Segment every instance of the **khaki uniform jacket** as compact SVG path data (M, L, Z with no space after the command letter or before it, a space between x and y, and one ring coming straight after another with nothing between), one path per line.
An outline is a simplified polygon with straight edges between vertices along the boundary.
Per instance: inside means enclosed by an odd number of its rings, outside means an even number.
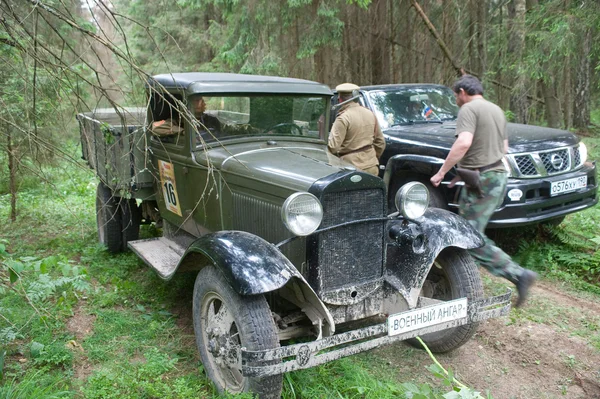
M328 141L328 147L331 152L360 169L375 175L378 175L378 160L385 148L385 140L375 115L371 111L355 102L351 102L341 108L333 125Z

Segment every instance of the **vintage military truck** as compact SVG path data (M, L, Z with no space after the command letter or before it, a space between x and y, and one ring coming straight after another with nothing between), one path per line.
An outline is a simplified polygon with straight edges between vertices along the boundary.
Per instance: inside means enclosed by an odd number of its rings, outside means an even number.
M258 393L263 399L280 397L283 373L314 366L389 343L419 336L436 352L451 351L468 341L482 320L506 314L510 308L510 289L498 296L485 298L479 272L465 249L482 246L482 237L461 218L445 210L428 208L429 195L425 185L413 182L399 189L393 209L389 210L384 180L359 171L328 153L325 147L332 91L325 85L298 79L216 73L179 73L154 76L147 82L148 109L99 110L79 115L83 156L99 177L96 207L99 238L113 253L130 248L166 281L177 272L188 272L194 279L193 320L197 344L206 373L220 391ZM155 223L162 228L162 237L138 240L140 223ZM157 134L153 128L168 121L179 124L174 134ZM208 110L198 115L194 106L202 95ZM217 128L202 123L208 115L220 119Z
M512 123L507 126L509 141L509 150L503 161L509 175L507 189L502 203L491 217L488 228L512 227L538 223L556 224L561 222L567 214L583 210L593 206L598 202L598 183L595 163L587 161L587 147L576 135L564 130ZM363 86L358 94L358 101L376 114L386 140L386 148L380 160L382 170L380 174L388 188L390 204L398 189L408 182L417 181L427 185L431 196L431 206L456 211L461 184L450 188L449 184L455 173L450 172L438 188L432 188L428 179L439 170L455 139L455 129L458 110L452 89L438 84L387 84L389 85Z

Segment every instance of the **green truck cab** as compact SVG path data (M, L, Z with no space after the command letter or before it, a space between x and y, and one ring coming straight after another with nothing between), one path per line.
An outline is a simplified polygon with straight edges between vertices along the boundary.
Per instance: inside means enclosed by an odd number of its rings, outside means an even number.
M480 321L509 313L511 290L502 295L484 298L480 274L466 250L483 245L482 237L460 217L443 209L428 208L429 193L423 184L412 182L397 190L395 209L389 209L384 180L360 171L329 153L326 148L332 92L326 85L298 79L218 73L181 73L153 76L147 83L148 107L96 111L79 115L83 157L99 176L96 207L99 238L112 253L130 248L165 280L182 271L194 278L193 315L197 346L206 372L219 391L254 392L263 398L279 398L284 372L307 368L393 342L421 337L434 352L452 351L470 339ZM139 226L144 223L156 223L163 235L139 240Z

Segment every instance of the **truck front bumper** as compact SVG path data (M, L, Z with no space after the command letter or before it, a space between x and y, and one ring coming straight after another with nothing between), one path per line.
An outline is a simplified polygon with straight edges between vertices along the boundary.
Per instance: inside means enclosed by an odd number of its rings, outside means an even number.
M341 358L363 352L383 345L416 337L422 335L456 327L466 324L478 322L491 318L507 315L510 310L510 298L513 291L509 289L505 294L469 302L466 316L462 318L413 330L395 335L389 335L387 322L327 337L317 341L295 344L274 349L258 351L249 351L242 348L241 354L242 360L242 374L247 377L262 377L280 374L296 370L309 368Z

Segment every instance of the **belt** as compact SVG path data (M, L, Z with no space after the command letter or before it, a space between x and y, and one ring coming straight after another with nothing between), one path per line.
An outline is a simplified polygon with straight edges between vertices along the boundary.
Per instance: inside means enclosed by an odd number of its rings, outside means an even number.
M340 152L338 153L340 157L343 156L354 153L362 152L372 148L372 145L367 145L360 148L353 150L345 152Z
M493 163L482 167L476 168L464 168L466 169L475 170L473 171L478 171L481 173L482 173L490 169L496 168L497 167L503 165L502 160L502 159L499 160Z

